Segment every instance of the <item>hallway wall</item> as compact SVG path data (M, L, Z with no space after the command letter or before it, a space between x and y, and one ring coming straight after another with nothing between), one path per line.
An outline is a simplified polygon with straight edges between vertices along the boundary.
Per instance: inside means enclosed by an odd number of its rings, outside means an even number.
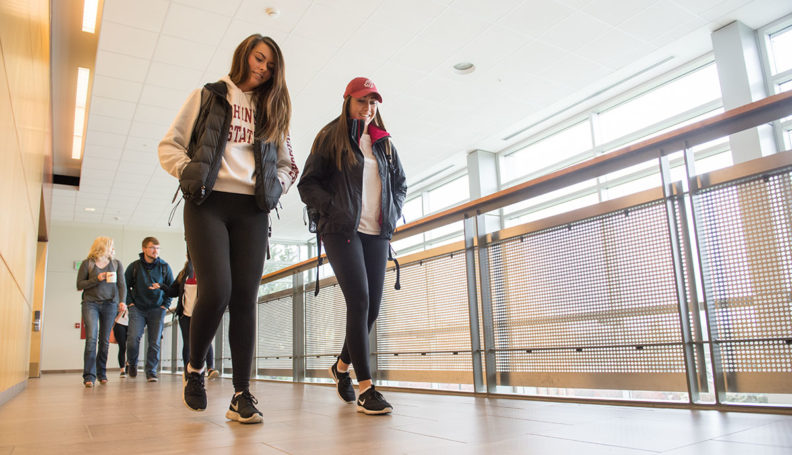
M24 388L28 376L31 322L33 306L37 242L40 235L46 236L46 222L39 228L42 204L42 185L46 168L51 168L50 73L49 2L45 0L16 0L0 2L0 141L3 166L0 166L0 237L0 405Z

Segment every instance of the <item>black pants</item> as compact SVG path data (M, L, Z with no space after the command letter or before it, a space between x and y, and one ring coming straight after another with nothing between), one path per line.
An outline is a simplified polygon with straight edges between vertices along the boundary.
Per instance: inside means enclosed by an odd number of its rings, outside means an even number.
M183 342L182 353L183 362L185 371L186 371L189 360L190 346L190 336L191 317L182 315L178 319ZM208 369L214 369L214 353L212 344L210 342L205 361Z
M229 343L232 361L234 389L238 392L248 389L253 359L256 327L256 307L259 285L263 270L268 238L268 214L258 209L253 196L219 192L213 192L200 206L187 200L184 210L184 221L186 241L193 263L197 279L197 297L190 324L190 365L196 369L202 368L207 352L225 311L229 309Z
M119 348L118 351L118 360L120 368L125 368L126 350L126 344L127 338L128 326L117 323L115 323L113 327L113 332Z
M345 235L327 234L322 237L325 250L344 296L347 307L345 341L339 358L345 363L353 365L358 381L371 379L369 364L369 333L379 314L389 247L389 240L357 232L351 238Z

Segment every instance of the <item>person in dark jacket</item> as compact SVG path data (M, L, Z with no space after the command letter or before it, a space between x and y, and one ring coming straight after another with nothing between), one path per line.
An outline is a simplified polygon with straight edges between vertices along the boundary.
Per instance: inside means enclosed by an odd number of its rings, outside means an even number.
M189 343L190 325L191 317L197 294L197 282L192 263L188 251L187 260L183 268L177 275L173 284L166 292L167 297L177 298L177 305L175 311L176 316L178 317L180 330L182 335L182 355L185 372L189 359ZM207 377L211 379L219 377L219 372L214 367L214 353L212 345L210 343L205 360L207 367Z
M111 329L116 313L125 311L126 291L123 266L114 256L114 243L111 238L100 236L95 239L85 260L81 262L77 275L76 288L82 291L82 316L85 328L85 337L83 383L85 387L93 387L97 378L101 384L107 383L106 367Z
M391 142L378 108L383 99L370 79L359 77L349 82L344 93L342 113L317 134L298 186L301 198L314 218L318 214L317 227L327 255L344 296L347 307L345 341L336 362L330 368L330 374L336 383L339 397L350 404L356 400L348 368L353 364L358 382L357 411L369 414L383 414L391 412L393 408L375 388L370 379L368 335L379 313L383 290L385 270L390 248L390 239L401 214L406 192L405 175L396 150Z
M138 260L132 262L125 272L128 298L127 302L129 322L126 346L127 354L127 374L131 379L136 377L140 342L146 326L148 326L148 347L144 369L148 382L158 382L157 374L160 357L160 344L165 315L171 299L164 294L173 281L173 275L170 266L159 257L160 249L159 241L154 237L146 237L142 242L142 250Z
M291 102L286 84L284 61L280 47L270 38L255 34L245 39L235 50L230 73L218 82L209 84L191 94L159 145L159 156L162 167L178 179L185 199L184 216L185 236L198 280L197 299L190 323L190 358L185 376L184 402L192 410L203 411L208 403L204 386L205 356L227 307L229 312L229 344L232 356L234 395L225 417L243 423L260 423L263 418L249 389L255 342L256 305L268 242L269 213L296 180L298 172L292 153L288 132L291 114Z

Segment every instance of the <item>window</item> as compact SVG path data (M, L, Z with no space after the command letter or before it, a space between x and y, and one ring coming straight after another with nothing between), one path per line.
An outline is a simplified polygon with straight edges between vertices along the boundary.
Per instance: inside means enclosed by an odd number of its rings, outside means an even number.
M428 212L434 213L439 211L469 200L469 191L468 176L465 175L431 190L426 193Z
M769 35L769 47L770 61L773 75L781 73L792 69L792 26L790 26Z
M514 152L503 156L501 163L501 173L503 181L510 182L545 171L544 173L554 170L584 159L589 156L580 157L581 153L590 150L592 146L590 123L585 120L544 138ZM570 162L570 158L576 157L580 158Z
M606 110L599 114L598 118L602 142L606 143L685 112L719 99L721 95L719 81L715 64L711 63L703 67L682 76L632 99Z

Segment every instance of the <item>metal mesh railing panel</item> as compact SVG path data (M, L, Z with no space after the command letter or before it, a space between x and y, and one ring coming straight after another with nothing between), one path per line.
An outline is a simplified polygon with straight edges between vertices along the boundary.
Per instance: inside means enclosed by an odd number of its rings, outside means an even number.
M684 362L674 270L665 203L661 201L506 240L489 247L493 325L498 373L562 372L567 373L684 373Z
M453 254L403 266L401 270L401 290L394 290L395 272L390 270L386 276L386 284L381 312L377 324L377 351L384 354L378 355L378 366L379 370L472 371L471 358L469 351L471 347L465 259L463 252ZM410 353L407 355L392 355L395 353Z
M698 193L695 197L697 210L704 285L713 339L719 351L720 369L724 374L747 373L792 373L792 227L792 187L790 183L790 172L744 180L713 187ZM792 391L792 384L788 380L787 393Z
M268 301L258 304L257 359L257 369L286 369L291 370L293 366L291 357L293 356L293 325L292 296Z
M310 376L310 370L323 370L331 364L336 355L340 354L345 336L346 316L346 304L340 288L337 284L322 287L318 296L314 296L313 284L311 283L304 294L305 298L305 342L307 375Z

